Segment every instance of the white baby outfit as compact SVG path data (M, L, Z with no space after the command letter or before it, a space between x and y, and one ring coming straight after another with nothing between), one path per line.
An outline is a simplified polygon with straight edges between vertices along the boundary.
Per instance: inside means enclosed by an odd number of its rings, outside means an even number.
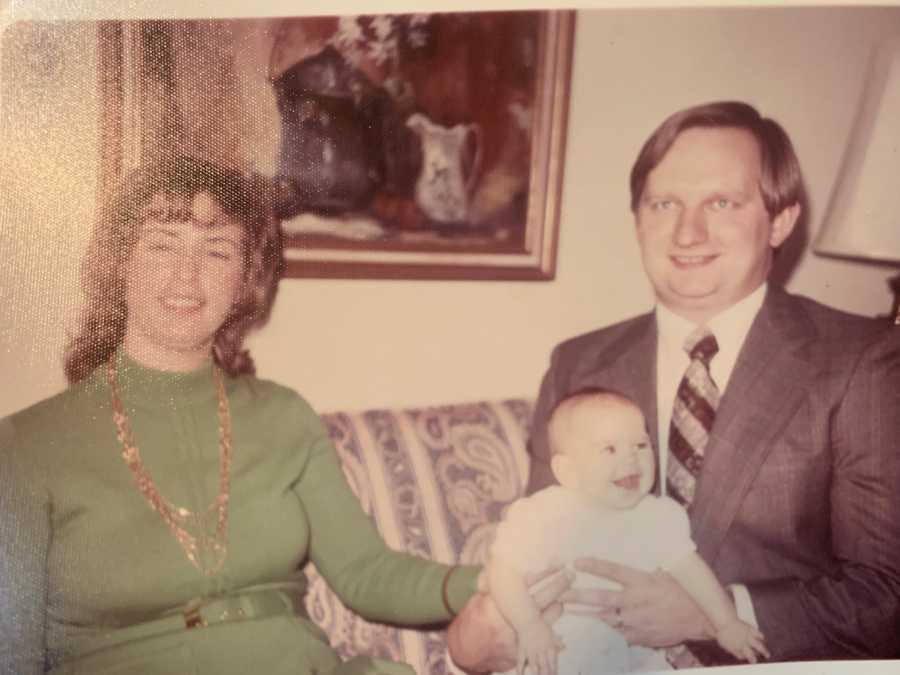
M491 553L517 568L522 574L544 570L552 564L570 565L576 558L590 557L611 561L647 571L670 568L697 549L690 537L690 526L686 510L669 497L646 496L633 509L615 510L600 508L583 496L560 486L551 486L512 504L498 527ZM670 669L663 651L628 645L620 633L597 619L575 615L567 612L552 626L567 647L559 653L558 675L586 675L643 672ZM578 571L572 588L618 588L618 584Z

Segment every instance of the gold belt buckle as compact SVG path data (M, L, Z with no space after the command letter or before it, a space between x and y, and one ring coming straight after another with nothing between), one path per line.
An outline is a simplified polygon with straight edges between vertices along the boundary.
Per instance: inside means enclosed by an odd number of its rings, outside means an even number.
M188 604L182 613L186 628L189 629L205 627L208 625L206 621L200 613L200 610L202 606L202 601L196 600L189 603Z

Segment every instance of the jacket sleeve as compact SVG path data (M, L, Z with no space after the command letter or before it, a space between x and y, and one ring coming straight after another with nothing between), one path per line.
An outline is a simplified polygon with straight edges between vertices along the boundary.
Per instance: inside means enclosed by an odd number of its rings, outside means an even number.
M476 589L479 567L463 566L455 568L389 549L352 492L344 476L335 450L321 421L310 409L302 413L302 423L309 429L305 435L308 444L309 460L295 489L305 508L310 528L310 558L330 587L346 605L367 619L407 625L423 625L449 621L451 616L444 607L441 593L445 576L449 573L446 590L451 609L458 612Z
M832 555L840 562L839 573L806 580L783 578L748 584L756 615L774 660L813 658L883 658L900 656L900 486L900 329L893 328L884 339L869 347L858 361L848 381L844 394L831 416L830 435L832 466L830 505Z
M28 459L17 454L14 446L12 422L0 419L0 675L36 675L45 671L45 624L47 589L47 559L50 537L50 510L49 501L32 471L27 471L23 460Z
M556 485L557 481L552 472L550 465L551 452L549 447L548 426L550 414L563 392L559 392L559 356L560 348L558 345L552 352L550 365L542 380L532 419L532 426L527 448L530 456L529 478L525 494L530 495L550 485Z

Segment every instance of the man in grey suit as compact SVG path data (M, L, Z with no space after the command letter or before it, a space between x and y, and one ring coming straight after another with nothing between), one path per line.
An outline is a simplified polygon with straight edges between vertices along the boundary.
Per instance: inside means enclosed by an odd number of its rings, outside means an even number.
M745 103L721 102L693 107L671 115L646 141L631 171L631 202L643 263L657 300L655 311L558 344L540 390L530 444L532 459L529 493L552 483L546 425L554 404L567 394L599 385L631 396L644 410L660 461L657 490L687 503L698 551L733 594L740 616L761 628L774 660L900 657L900 329L831 309L767 284L775 252L791 233L803 208L803 187L799 164L784 129ZM565 591L566 579L539 594L539 602L558 611L558 600L593 603L598 617L619 628L630 642L658 648L684 644L705 664L719 659L704 641L712 636L708 622L677 584L663 572L647 573L600 561L584 561L580 569L621 582L623 591ZM506 670L514 638L487 594L478 594L449 629L450 653L459 665L475 670ZM697 358L704 362L691 378L714 390L698 403L681 377ZM687 353L700 336L713 341L712 356Z

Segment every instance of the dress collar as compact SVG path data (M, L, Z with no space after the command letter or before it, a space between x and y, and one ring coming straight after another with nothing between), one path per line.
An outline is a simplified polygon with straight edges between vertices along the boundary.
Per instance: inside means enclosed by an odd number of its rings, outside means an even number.
M205 402L216 397L215 383L212 374L213 361L211 356L205 363L193 370L185 372L156 370L142 365L126 354L120 345L112 357L116 365L118 385L122 396L127 404L149 407L158 407ZM107 366L103 364L95 370L93 376L106 386Z

